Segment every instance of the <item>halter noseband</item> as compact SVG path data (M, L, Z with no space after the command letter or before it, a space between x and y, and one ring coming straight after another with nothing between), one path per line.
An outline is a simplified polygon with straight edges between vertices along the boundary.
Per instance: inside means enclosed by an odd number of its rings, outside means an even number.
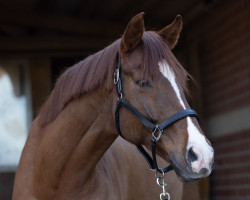
M121 70L120 56L118 52L117 55L117 67L114 74L114 83L116 86L117 93L118 97L115 114L115 121L117 130L120 136L123 137L120 129L119 114L119 110L121 106L125 108L127 110L148 129L151 131L152 135L151 139L152 153L152 159L150 156L143 147L142 145L136 145L138 150L143 156L149 165L150 169L158 171L160 173L165 173L169 171L173 170L173 167L170 165L163 169L159 168L157 164L156 153L156 144L157 142L160 138L164 129L181 119L188 117L195 117L198 121L199 123L199 118L197 114L194 110L189 109L185 109L178 112L174 114L165 120L161 123L156 125L149 120L143 115L134 107L130 104L123 98L122 91L122 86L120 74ZM157 133L158 131L158 135L156 135Z

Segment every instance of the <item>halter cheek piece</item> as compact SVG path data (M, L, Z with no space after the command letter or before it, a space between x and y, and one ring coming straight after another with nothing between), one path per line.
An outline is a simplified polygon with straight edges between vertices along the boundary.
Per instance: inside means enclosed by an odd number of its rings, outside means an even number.
M120 56L118 52L117 55L117 67L114 74L114 83L116 86L117 93L118 97L115 114L115 121L117 130L120 136L123 137L120 129L119 114L119 110L121 106L125 108L128 111L148 129L151 131L152 135L151 139L152 153L152 159L150 156L143 147L142 145L137 145L138 150L143 156L149 165L152 170L156 170L160 173L165 173L169 171L173 170L173 167L170 165L165 168L162 169L158 167L157 163L156 154L156 146L157 142L161 137L163 130L177 121L184 118L189 117L195 117L198 121L199 123L199 118L197 114L194 110L189 109L185 109L178 112L174 114L165 120L161 123L156 125L149 120L144 116L134 107L130 104L123 98L122 91L122 86L120 74L121 70Z

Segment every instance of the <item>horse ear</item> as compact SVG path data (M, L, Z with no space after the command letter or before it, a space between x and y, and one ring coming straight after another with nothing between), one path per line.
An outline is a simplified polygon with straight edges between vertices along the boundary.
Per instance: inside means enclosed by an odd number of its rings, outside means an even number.
M141 41L144 31L144 13L142 12L133 17L128 24L126 29L121 39L120 48L121 53L124 53L132 50L136 48L137 46Z
M170 49L173 49L177 43L178 41L179 36L182 28L182 19L181 15L177 15L174 21L170 24L158 32L158 33L164 40L167 44Z

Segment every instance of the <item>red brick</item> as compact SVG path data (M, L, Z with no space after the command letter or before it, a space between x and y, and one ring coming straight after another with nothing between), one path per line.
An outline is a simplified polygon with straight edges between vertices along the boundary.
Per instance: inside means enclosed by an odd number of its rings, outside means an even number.
M216 140L212 143L215 145L219 147L220 147L221 144L223 144L231 142L237 140L241 140L250 139L250 130L246 130L242 131L232 134L216 138Z
M211 184L214 184L222 186L227 185L227 186L238 185L250 185L250 179L249 177L233 178L229 178L225 177L222 179L223 178L217 179L216 178L211 180Z
M242 152L248 150L250 150L249 143L239 143L235 145L230 144L232 145L228 146L227 146L223 148L215 148L216 155L219 155L224 154L230 152ZM250 143L250 140L249 141Z
M225 189L221 190L217 190L213 191L213 195L220 196L224 196L224 198L228 197L237 196L246 196L250 195L250 190L248 189L233 189L235 190L229 189Z

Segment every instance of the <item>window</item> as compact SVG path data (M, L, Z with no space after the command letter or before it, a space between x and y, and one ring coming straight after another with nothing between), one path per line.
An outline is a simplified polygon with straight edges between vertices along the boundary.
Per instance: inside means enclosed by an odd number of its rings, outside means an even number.
M31 120L31 116L30 93L28 70L27 64L23 61L0 61L0 171L14 171L18 164L21 153L27 137L28 130Z

